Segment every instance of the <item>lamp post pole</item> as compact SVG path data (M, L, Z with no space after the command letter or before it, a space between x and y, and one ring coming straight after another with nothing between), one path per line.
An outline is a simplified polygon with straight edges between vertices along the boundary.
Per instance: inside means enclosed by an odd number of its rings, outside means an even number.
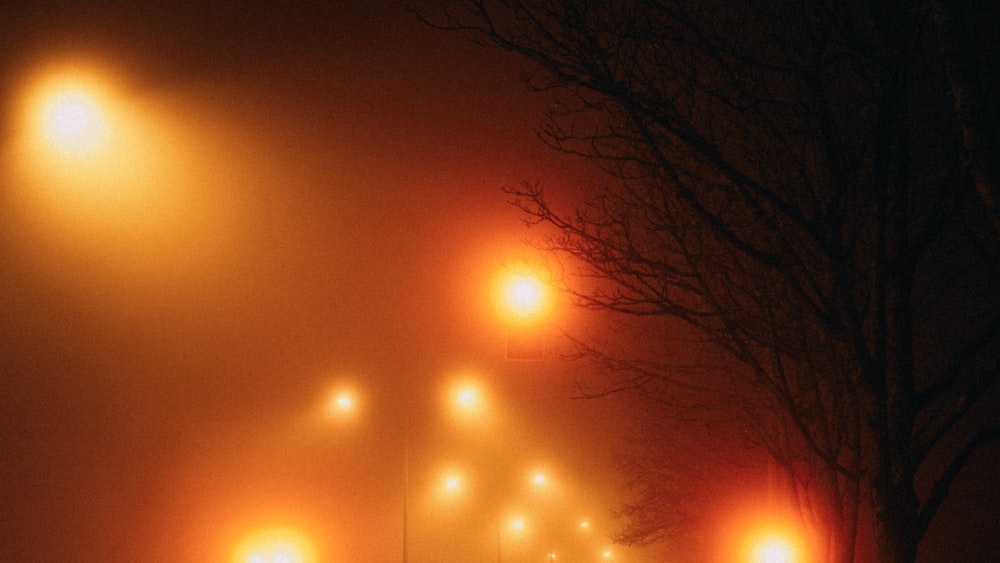
M404 447L404 465L403 463L404 475L403 516L403 548L402 559L403 563L408 563L408 482L409 478L408 473L408 445Z

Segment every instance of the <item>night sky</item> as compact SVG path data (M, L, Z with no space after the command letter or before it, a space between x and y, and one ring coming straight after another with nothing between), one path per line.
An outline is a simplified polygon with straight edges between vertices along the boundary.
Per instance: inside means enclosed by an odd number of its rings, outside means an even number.
M591 376L584 365L549 357L538 363L505 360L505 327L492 308L490 293L495 274L514 263L544 261L524 240L543 234L527 228L501 188L535 180L566 194L595 181L595 170L543 146L534 133L550 100L523 85L521 61L427 27L397 3L357 1L284 6L236 1L138 5L127 2L5 2L0 10L0 317L0 561L230 561L241 543L261 529L290 528L310 538L318 561L386 562L402 558L403 496L408 499L410 562L494 562L499 542L505 561L542 561L553 550L571 561L589 561L609 547L619 562L660 561L649 552L610 544L622 484L613 462L630 430L624 397L579 401L577 384ZM34 143L30 101L34 86L66 69L82 69L104 86L125 139L113 159L101 165L45 156ZM991 498L958 487L934 534L971 530L960 515L984 509ZM454 420L447 395L456 381L475 381L487 405L477 421ZM548 329L550 349L559 349L559 327L572 329L587 319L557 303ZM432 493L443 468L461 468L467 488L454 500ZM332 392L349 388L356 393L356 413L340 418L326 411ZM518 510L534 525L515 538L502 524ZM546 491L529 491L535 470L546 472ZM728 495L734 507L753 496Z

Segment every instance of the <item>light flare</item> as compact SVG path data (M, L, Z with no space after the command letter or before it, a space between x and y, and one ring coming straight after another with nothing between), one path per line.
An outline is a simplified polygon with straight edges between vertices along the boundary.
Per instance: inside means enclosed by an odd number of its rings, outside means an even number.
M262 530L251 535L239 546L234 554L233 563L318 563L316 551L311 541L303 534L294 529L280 527Z
M754 551L753 563L795 563L795 550L791 543L783 537L771 536L762 538L758 543Z
M516 326L527 326L540 323L550 315L553 307L554 295L545 277L538 269L525 264L516 264L501 271L495 279L493 289L493 301L495 310L506 324Z
M57 87L44 102L44 106L41 111L41 129L49 144L55 149L68 156L81 156L95 153L106 144L108 137L108 120L98 101L98 96L84 87L75 86Z

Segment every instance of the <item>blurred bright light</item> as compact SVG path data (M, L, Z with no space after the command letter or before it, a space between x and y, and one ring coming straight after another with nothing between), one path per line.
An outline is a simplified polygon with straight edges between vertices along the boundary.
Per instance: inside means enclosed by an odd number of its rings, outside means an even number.
M213 214L211 223L207 219L218 200L210 191L197 190L204 151L198 151L201 136L195 136L183 116L172 112L162 98L151 100L149 92L129 91L119 69L81 58L67 57L42 63L19 76L10 100L10 132L0 149L0 179L20 220L19 229L26 229L54 260L68 258L109 267L93 273L83 270L69 272L67 264L59 265L76 279L111 284L128 291L144 292L180 281L194 285L199 292L205 291L207 275L226 271L226 266L205 260L215 256L215 246L205 244L206 228L219 235L220 244L228 239L229 218Z
M237 549L234 555L233 563L318 563L317 555L313 546L307 537L297 531L287 528L272 528L260 531L247 538Z
M540 310L542 306L544 293L542 284L537 278L518 275L511 277L508 281L505 289L506 305L514 312L519 315L531 315Z
M327 405L327 410L329 414L342 417L348 416L356 412L357 408L357 399L356 394L353 390L346 388L338 388L331 392Z
M760 538L754 549L752 563L795 563L795 548L789 540L783 537L773 536Z
M553 306L553 295L541 273L525 264L518 264L500 271L494 283L493 298L495 309L505 323L513 325L529 325L538 323L548 316Z
M457 398L459 405L463 408L474 408L478 402L478 395L475 389L471 388L462 388L464 389L459 389Z
M81 155L97 151L107 140L107 130L108 124L96 95L83 86L66 85L57 87L42 101L41 116L41 130L51 145L58 150L70 155Z
M526 475L527 481L532 489L538 493L553 494L558 492L558 480L555 480L549 468L544 465L540 464L529 470Z
M476 376L464 375L454 379L447 385L444 395L445 409L461 424L466 425L470 424L479 425L486 423L492 418L490 406L485 388Z

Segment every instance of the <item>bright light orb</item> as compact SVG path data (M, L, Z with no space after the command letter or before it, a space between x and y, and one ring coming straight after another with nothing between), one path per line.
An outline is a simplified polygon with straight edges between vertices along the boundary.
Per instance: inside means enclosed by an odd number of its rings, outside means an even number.
M283 528L275 528L261 531L251 536L239 546L232 563L316 563L317 559L312 543L302 534L294 530Z
M761 539L754 551L753 563L795 563L795 555L793 546L784 538L776 537L767 537Z
M509 280L505 292L507 306L516 314L524 316L531 315L539 311L543 303L544 291L541 282L535 278L521 275L516 275Z
M56 149L67 154L80 155L94 151L102 145L106 137L107 121L94 96L83 89L69 88L54 92L47 100L42 110L42 130L48 142Z
M517 265L500 272L496 279L493 288L493 302L498 314L506 324L521 326L536 324L544 320L553 309L553 298L551 289L537 270L526 265Z
M341 388L332 392L327 404L327 410L330 415L340 417L349 417L357 411L357 401L356 394L350 389Z
M490 398L480 381L471 376L464 376L451 382L444 391L442 396L443 406L455 420L461 426L488 424L491 417L491 411Z
M474 408L479 400L475 389L471 388L463 388L458 391L457 398L459 405L463 408Z

